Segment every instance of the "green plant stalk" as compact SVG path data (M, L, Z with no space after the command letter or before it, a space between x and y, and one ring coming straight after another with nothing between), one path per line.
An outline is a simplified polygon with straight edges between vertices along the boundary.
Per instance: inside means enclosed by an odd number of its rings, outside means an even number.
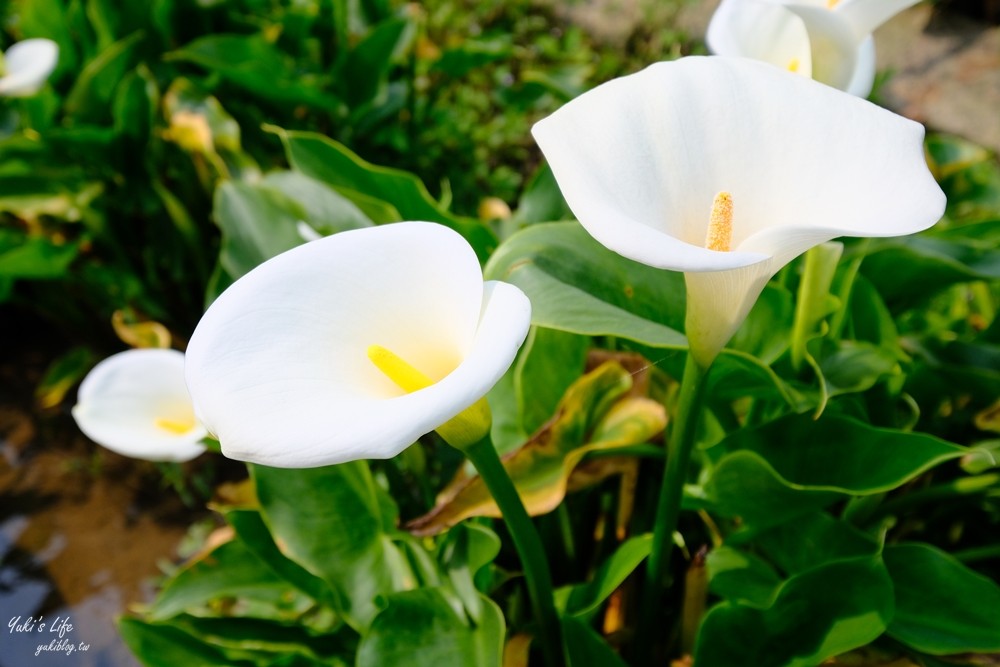
M677 409L669 439L666 465L660 491L653 531L653 541L647 567L647 579L639 625L639 656L648 658L651 654L655 620L665 616L658 612L660 604L670 583L668 578L670 558L673 546L673 537L679 517L685 481L690 465L691 456L705 392L708 368L703 368L688 354L680 387Z
M832 282L843 248L842 244L826 243L811 248L804 254L803 276L799 286L797 302L791 338L790 355L793 369L797 371L801 368L807 354L806 345L818 323L822 320L826 305L825 301L830 292Z
M540 631L537 636L549 667L561 667L565 664L564 649L559 621L554 604L551 576L542 543L514 485L502 463L488 435L480 441L462 450L475 467L500 509L522 563L528 590L534 614L540 626Z

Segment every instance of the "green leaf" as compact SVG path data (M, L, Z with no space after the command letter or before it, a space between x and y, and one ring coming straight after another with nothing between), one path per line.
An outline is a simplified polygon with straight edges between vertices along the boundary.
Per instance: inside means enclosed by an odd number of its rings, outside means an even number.
M66 115L73 117L77 122L86 121L95 121L107 117L115 91L133 62L132 51L143 38L143 33L138 31L116 42L102 51L86 65L76 78L73 86L66 98L64 107Z
M376 224L352 200L323 183L300 172L292 171L278 171L267 174L261 182L261 186L278 191L293 201L301 207L310 226L322 235L328 235L342 231L372 226Z
M499 608L489 598L481 597L483 613L479 623L473 625L451 605L440 589L427 588L393 594L385 598L385 607L375 618L359 645L356 667L382 667L388 665L411 665L415 667L442 667L448 665L474 665L478 667L499 667L501 663L505 630L504 618Z
M696 665L735 667L814 667L827 658L867 644L883 633L893 611L892 583L881 560L867 557L827 564L792 577L781 585L771 605L762 609L742 603L729 601L714 606L705 617L699 631L694 658Z
M341 104L337 98L321 90L312 76L296 71L289 57L260 35L213 34L201 37L164 56L164 60L176 60L194 63L217 73L232 83L264 99L285 104L303 104L327 110L336 110Z
M288 160L292 167L341 191L345 189L379 199L393 206L404 219L437 222L455 229L467 239L483 262L496 245L496 239L492 232L479 221L455 216L446 211L435 202L422 182L412 173L368 163L341 144L316 133L289 131L269 126L270 130L279 135L284 143Z
M402 19L391 19L381 23L368 33L350 52L344 62L344 68L338 77L343 83L340 90L342 95L352 108L372 102L383 85L392 65L394 57L405 40L407 29L411 25L409 21Z
M569 658L569 667L626 667L626 663L622 659L590 626L572 616L561 619L564 640Z
M756 526L768 526L831 504L842 496L831 492L804 488L790 483L775 472L765 460L755 453L747 451L728 454L714 468L705 487L705 492L713 512L729 517L740 517L745 524Z
M959 282L1000 279L1000 250L995 246L982 248L975 244L924 235L874 240L861 269L882 296L892 311L899 312L919 304L948 286Z
M683 325L685 294L682 274L654 269L614 254L599 244L577 223L536 224L513 235L496 250L484 270L487 278L513 283L522 289L532 301L532 323L538 326L591 336L615 336L653 346L678 349L686 347L686 340L677 328Z
M152 621L166 619L183 612L193 612L212 600L223 597L252 597L258 594L272 595L273 591L287 589L287 583L282 579L239 540L231 540L187 563L167 582L152 606L149 616Z
M801 487L855 494L867 494L889 491L938 464L961 457L967 449L929 435L874 427L859 421L836 415L827 415L815 421L809 415L788 415L756 428L740 430L728 436L720 445L731 452L753 452L768 462L779 475L791 484Z
M233 509L225 512L226 519L233 527L242 542L257 558L270 567L273 572L318 602L334 608L336 604L333 592L322 579L314 575L297 563L286 556L276 544L258 510Z
M845 521L836 519L824 512L812 512L766 530L755 536L754 544L767 555L771 562L788 575L803 572L824 563L863 556L875 556L882 546L871 536L856 529Z
M968 450L928 435L878 428L847 418L829 414L816 421L805 415L788 415L760 427L740 430L729 435L718 445L728 451L711 473L705 490L714 510L725 516L741 516L746 523L761 526L771 525L829 504L842 494L865 495L892 490L938 464L963 456Z
M726 546L722 546L709 552L706 558L706 565L709 577L709 591L726 599L738 602L746 602L754 606L763 608L770 605L781 582L780 578L769 564L757 556Z
M489 395L493 415L492 438L497 450L502 454L512 450L526 441L530 435L551 418L562 396L572 383L583 373L590 338L539 327L532 327L504 381L495 386Z
M537 223L570 220L573 216L560 191L551 168L547 163L542 163L530 180L521 196L516 209L507 224L511 233L523 226Z
M1000 588L994 581L969 569L950 555L929 545L913 543L885 547L884 558L895 588L896 612L888 629L888 634L903 643L922 652L937 655L971 652L1000 652Z
M646 558L650 551L652 543L651 533L629 538L598 568L589 582L560 588L555 592L557 606L568 616L587 618L597 611L604 602Z
M305 242L298 230L298 223L306 217L305 211L295 202L276 191L238 182L225 181L216 190L213 209L214 218L222 231L222 242L218 262L234 281L268 259Z
M76 257L79 249L76 243L57 245L42 237L28 237L16 231L0 228L0 278L19 279L48 280L62 278L67 274L70 265Z
M96 364L98 358L89 348L78 346L57 358L48 366L42 379L35 389L35 400L41 408L51 408L60 404L69 390Z
M365 629L377 612L376 599L404 587L406 581L413 578L396 547L382 531L381 511L373 480L366 462L356 461L333 466L308 469L278 469L255 465L250 467L263 517L276 542L282 545L284 554L327 582L338 594L340 610L355 629Z
M456 526L446 534L438 549L438 559L441 563L453 591L462 602L472 622L479 623L482 618L482 601L475 584L476 576L481 569L494 560L500 551L501 544L499 539L493 531L483 526L471 523L464 523Z
M234 667L228 657L221 651L179 629L164 624L150 623L134 618L125 617L118 620L119 632L131 651L148 667L176 667L180 665L197 665L201 667Z
M279 657L287 660L293 657L306 660L306 664L328 667L346 667L353 662L338 657L348 657L354 652L347 638L327 633L320 635L314 634L302 623L285 623L267 619L237 617L227 618L199 617L186 615L170 620L171 625L220 649L232 660L248 659L257 664L266 659L268 665Z

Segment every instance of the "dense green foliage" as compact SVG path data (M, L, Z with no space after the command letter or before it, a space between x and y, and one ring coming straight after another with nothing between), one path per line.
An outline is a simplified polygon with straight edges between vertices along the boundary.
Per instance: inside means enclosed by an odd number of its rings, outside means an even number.
M402 220L436 221L461 232L484 262L486 277L516 284L532 299L534 326L513 367L491 393L493 437L540 528L555 571L556 599L573 666L631 664L638 602L663 454L661 432L671 417L685 352L683 277L624 260L596 243L573 220L528 137L532 120L636 61L602 54L575 28L553 30L550 15L523 2L441 2L430 8L379 1L164 0L120 6L105 0L32 0L7 7L5 39L46 36L60 43L61 60L50 86L33 99L0 100L0 300L37 311L91 349L108 346L112 313L122 311L119 335L148 332L129 323L154 321L185 341L207 302L260 262L306 241L301 224L323 235ZM800 258L775 277L709 376L708 401L683 502L682 544L671 564L677 591L655 625L665 651L692 653L698 667L808 666L857 649L939 666L938 656L1000 654L1000 403L1000 168L994 156L957 138L931 135L927 156L950 201L945 219L917 237L844 242L823 270ZM453 451L432 433L392 461L300 470L250 467L250 479L218 496L214 505L226 523L213 542L169 577L150 609L120 621L125 641L146 665L499 665L504 645L512 664L525 664L534 625L515 556L490 499ZM67 354L48 379L56 402L94 361L93 353ZM474 209L488 195L512 203L513 214L479 217Z

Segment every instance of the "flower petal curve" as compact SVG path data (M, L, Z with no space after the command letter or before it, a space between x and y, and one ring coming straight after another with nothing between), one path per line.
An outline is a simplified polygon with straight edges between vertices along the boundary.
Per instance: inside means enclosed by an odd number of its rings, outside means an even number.
M564 196L581 223L597 240L626 257L658 267L686 271L714 271L738 268L775 256L775 269L814 243L839 235L870 236L908 234L931 226L943 212L945 198L923 162L923 127L867 102L757 61L717 57L694 57L653 65L638 73L604 84L570 102L534 127L532 132L550 163ZM720 191L730 192L734 203L733 253L707 251L703 245L713 197Z
M812 77L812 63L809 39L805 26L797 16L778 4L753 0L723 0L711 18L706 35L706 41L711 51L716 55L746 57L767 62L783 69L787 69L808 77Z
M252 270L221 295L199 323L188 349L187 379L200 418L219 439L226 456L279 467L313 467L362 458L389 458L481 398L509 366L527 332L526 297L511 286L485 289L476 254L459 234L441 225L425 222L406 222L338 233L285 252ZM382 345L437 382L429 387L406 395L373 365L365 352L370 345ZM501 346L482 358L484 341Z
M853 76L847 86L846 90L849 94L865 99L872 92L876 73L876 56L874 38L870 35L858 46Z
M199 441L207 435L205 428L193 421L194 413L184 381L184 355L180 351L164 349L136 349L119 353L102 361L94 367L81 384L72 414L82 432L95 442L121 455L153 461L187 461L201 454L206 448ZM168 420L182 425L191 424L188 430L179 432L157 427L158 420Z
M56 66L58 59L58 45L52 40L41 38L34 38L21 41L11 46L4 54L4 65L6 73L0 80L0 95L13 97L30 96L40 89Z

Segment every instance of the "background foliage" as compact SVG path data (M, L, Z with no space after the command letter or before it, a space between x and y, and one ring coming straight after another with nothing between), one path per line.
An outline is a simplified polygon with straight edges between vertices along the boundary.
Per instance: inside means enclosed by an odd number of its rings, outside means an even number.
M162 0L121 5L104 0L34 0L8 4L2 17L6 42L42 35L60 43L60 65L41 95L0 105L0 301L38 313L81 344L54 364L39 395L56 405L117 336L129 344L182 346L208 301L261 261L319 234L409 219L437 221L463 233L485 263L486 277L515 283L533 300L533 329L512 370L491 393L493 437L543 534L557 580L557 599L573 665L618 665L630 660L642 561L647 555L662 443L684 357L682 278L630 262L600 247L574 222L528 136L531 123L588 87L653 59L649 34L618 56L600 50L578 28L553 29L551 14L526 1L397 5L386 1ZM987 664L1000 649L1000 474L996 458L1000 447L1000 171L995 156L956 137L930 135L927 157L950 202L944 220L923 235L828 246L825 265L797 260L776 276L712 373L694 473L685 488L682 547L674 555L675 598L662 620L662 640L706 666L814 665L831 657ZM432 434L394 460L309 470L250 468L247 480L215 490L219 529L199 553L170 575L150 608L122 619L120 631L147 665L499 664L504 645L509 665L526 663L532 622L514 554L488 494L455 454ZM673 35L675 56L692 47Z

